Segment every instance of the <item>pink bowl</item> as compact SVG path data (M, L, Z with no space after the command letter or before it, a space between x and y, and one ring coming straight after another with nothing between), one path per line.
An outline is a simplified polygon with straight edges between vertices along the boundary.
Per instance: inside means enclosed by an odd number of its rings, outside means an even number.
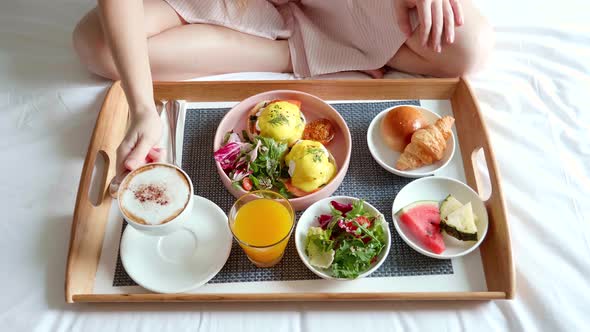
M218 126L214 140L214 151L220 148L225 134L231 130L241 134L246 127L248 112L261 101L278 99L287 100L298 100L302 102L301 110L305 116L306 121L310 122L319 118L328 118L337 128L334 139L327 147L335 159L338 170L337 174L329 183L319 190L306 196L293 198L289 200L296 211L304 210L318 200L331 196L340 185L348 169L351 153L352 140L348 126L340 114L331 106L317 97L303 92L287 90L276 90L258 94L244 100L228 111ZM220 164L216 162L217 170L224 185L231 194L238 198L242 196L247 191L232 186L232 182L222 169Z

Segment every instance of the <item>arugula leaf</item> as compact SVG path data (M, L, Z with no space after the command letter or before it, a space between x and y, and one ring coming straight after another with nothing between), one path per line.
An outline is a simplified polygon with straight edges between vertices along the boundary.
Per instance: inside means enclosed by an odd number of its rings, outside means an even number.
M369 229L369 230L373 232L374 237L380 241L378 242L385 244L386 238L384 226L384 221L382 216L378 216L374 221Z
M339 245L336 250L334 260L332 266L332 271L334 276L340 278L356 278L361 273L370 267L372 258L377 255L374 248L370 246L366 246L362 240L345 233L339 240Z
M371 241L366 244L361 240L357 238L345 233L336 250L332 268L333 276L341 278L355 278L363 272L369 269L373 258L379 254L383 246L378 242Z
M240 181L233 181L232 184L233 187L237 189L242 189L242 185L241 185Z
M370 230L365 227L356 221L354 219L353 222L358 228L357 229L357 234L359 235L364 233L365 234L371 238L373 240L380 242L376 235Z
M253 177L257 179L257 181L252 181L256 189L271 189L274 187L280 190L280 180L283 170L281 159L287 148L287 144L281 143L277 143L274 139L265 137L257 136L252 144L256 144L261 143L255 160L251 161L249 166ZM286 192L285 188L282 192Z
M347 213L346 218L347 219L353 219L359 216L370 216L369 212L365 210L364 201L365 200L357 200L352 203L352 210Z
M249 175L249 177L253 184L254 188L259 189L260 189L260 185L259 181L255 176L251 175Z

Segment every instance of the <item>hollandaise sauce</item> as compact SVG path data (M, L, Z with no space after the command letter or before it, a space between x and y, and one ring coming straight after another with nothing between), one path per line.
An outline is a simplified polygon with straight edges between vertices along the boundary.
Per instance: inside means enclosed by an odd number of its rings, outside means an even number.
M257 121L257 127L260 131L260 135L264 137L269 137L281 142L292 144L302 137L305 126L302 114L298 105L288 101L275 101L266 106L261 112Z
M291 177L291 183L296 187L306 192L311 192L326 184L333 178L336 173L336 167L327 149L319 142L307 140L299 140L292 148L285 158L285 162L289 168L289 173Z

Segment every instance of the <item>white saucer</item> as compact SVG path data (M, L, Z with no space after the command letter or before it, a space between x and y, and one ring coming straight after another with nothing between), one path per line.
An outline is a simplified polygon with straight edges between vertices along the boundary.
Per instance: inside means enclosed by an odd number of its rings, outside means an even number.
M401 154L389 148L382 138L380 129L382 120L389 111L395 108L408 105L398 105L380 112L371 122L367 132L367 140L369 151L377 163L386 170L392 173L403 177L414 178L424 177L430 175L446 166L452 158L455 150L455 142L454 133L449 139L448 144L445 150L445 154L441 160L431 165L424 166L413 170L403 171L396 169L394 166ZM419 110L428 123L432 124L441 118L439 115L425 108L413 105L409 105Z
M130 226L126 227L121 242L120 251L122 263L129 276L139 285L149 290L160 293L177 293L190 291L208 282L219 272L226 262L230 254L232 243L232 238L225 213L214 203L202 197L194 195L193 213L190 220L178 231L162 237L147 235Z

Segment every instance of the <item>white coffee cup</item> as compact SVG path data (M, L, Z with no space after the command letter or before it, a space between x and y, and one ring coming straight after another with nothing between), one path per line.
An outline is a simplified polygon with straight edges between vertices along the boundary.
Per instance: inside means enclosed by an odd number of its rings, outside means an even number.
M181 169L175 165L164 163L151 163L140 167L126 175L118 189L117 196L119 209L127 223L134 228L146 234L156 236L163 236L174 232L183 227L183 224L187 222L191 216L194 202L193 185L189 176ZM147 204L146 209L152 208L153 210L158 209L156 205L162 202L154 203L154 199L153 190L147 191L149 203L138 203L146 201L139 201L146 197L136 193L138 186L145 186L141 188L142 192L148 190L144 188L152 188L154 182L158 182L157 178L151 178L149 173L155 170L165 172L172 170L183 177L188 188L188 193L186 199L182 201L183 206L173 213L160 223L156 222L147 222L140 216L134 215L130 209L130 205L135 205L135 213L141 214L142 204ZM176 188L168 188L165 182L158 185L157 194L170 195L177 200L181 198L173 196L179 191L183 193L186 191L184 187L173 190ZM138 201L134 201L130 196L133 191L134 196ZM162 200L163 204L168 202L168 198ZM141 181L137 177L143 174ZM142 180L146 180L144 184Z

